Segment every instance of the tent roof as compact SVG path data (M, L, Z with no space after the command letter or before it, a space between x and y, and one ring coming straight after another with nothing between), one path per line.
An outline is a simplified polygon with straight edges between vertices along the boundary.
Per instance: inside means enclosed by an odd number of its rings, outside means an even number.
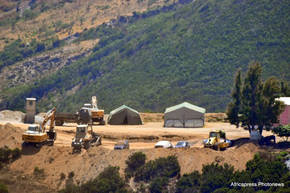
M184 107L190 109L201 113L205 113L206 111L206 109L193 105L187 102L183 102L183 103L170 107L166 108L165 113L171 112Z
M277 98L276 100L281 101L285 103L285 105L290 105L290 97L279 97L281 98Z
M115 109L110 112L110 115L114 114L124 109L129 109L129 110L134 112L138 114L139 114L139 112L125 105L123 105Z

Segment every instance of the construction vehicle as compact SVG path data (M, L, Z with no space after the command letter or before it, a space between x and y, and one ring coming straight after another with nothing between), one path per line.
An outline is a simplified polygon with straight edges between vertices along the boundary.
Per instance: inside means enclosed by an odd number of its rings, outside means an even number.
M55 117L55 125L57 126L61 126L65 123L63 122L70 123L78 123L79 121L79 117L77 113L73 114L74 113L66 113L60 112L56 112Z
M83 120L85 120L85 116L86 118L88 112L90 119L90 120L92 124L95 122L97 122L102 125L105 125L104 114L104 110L100 109L98 109L97 104L97 100L96 96L93 96L92 98L92 102L90 105L89 103L85 104L84 105L79 112L80 118Z
M211 131L209 134L209 138L204 140L204 147L207 147L215 149L219 151L227 148L231 145L231 141L227 139L226 140L226 135L224 131L220 130L214 130L216 131Z
M57 112L55 117L57 126L62 126L64 123L65 122L81 124L92 124L96 122L97 122L102 125L105 125L104 114L104 110L98 109L97 104L97 100L95 96L93 96L92 99L92 103L90 104L91 103L84 104L84 105L78 112L74 113L65 113Z
M76 132L75 136L72 140L72 144L71 145L73 149L73 153L81 152L81 148L88 149L92 146L96 146L101 145L101 136L100 136L93 132L92 124L89 132L88 129L88 125L78 125L76 128Z
M22 136L23 144L27 144L29 143L33 144L38 147L44 145L42 144L46 144L53 145L55 140L56 140L56 133L54 129L55 115L56 109L54 108L49 111L48 111L44 117L44 119L41 124L42 125L35 125L37 124L29 125L28 129L22 134ZM46 130L46 125L48 121L50 121L50 125L48 130Z

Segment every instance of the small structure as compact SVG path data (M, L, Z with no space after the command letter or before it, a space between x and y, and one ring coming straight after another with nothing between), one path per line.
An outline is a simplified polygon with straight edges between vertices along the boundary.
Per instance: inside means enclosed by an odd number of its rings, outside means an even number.
M205 115L206 109L193 105L187 102L185 102L178 105L167 108L166 109L164 115L164 127L171 127L190 128L203 127L204 125Z
M118 108L110 112L110 114L108 118L108 124L115 125L141 125L142 123L142 121L139 112L125 105L123 105Z
M26 108L25 123L33 123L35 122L36 106L36 98L26 98Z
M280 114L279 119L279 124L283 125L287 125L290 124L290 97L279 97L281 98L277 98L276 100L284 102L284 103L286 106L283 112Z

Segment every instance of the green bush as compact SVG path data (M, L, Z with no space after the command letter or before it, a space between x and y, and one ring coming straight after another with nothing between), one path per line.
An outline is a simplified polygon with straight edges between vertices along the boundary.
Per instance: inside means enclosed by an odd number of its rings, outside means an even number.
M227 164L224 164L224 166L219 165L216 163L211 163L213 164L203 166L201 178L202 184L201 182L200 192L204 193L211 192L212 192L217 189L224 187L229 187L232 179L234 175L234 168L231 166Z
M176 191L177 193L188 192L193 192L191 193L197 192L195 193L199 192L199 188L201 183L201 176L199 172L197 171L195 171L189 174L184 174L178 181L176 185Z
M44 174L44 169L40 169L40 168L36 166L34 169L33 174L37 177L44 177L45 173Z
M282 126L276 127L271 131L276 134L280 137L284 138L286 142L287 140L288 142L288 139L290 135L290 125L286 125L284 126L280 125Z
M151 193L163 193L167 192L166 187L168 184L168 178L164 177L158 177L156 178L151 181L149 189Z
M96 178L85 183L79 186L71 184L68 184L65 189L60 191L62 193L84 193L82 192L89 193L94 193L119 192L126 193L127 191L125 187L125 183L123 179L120 176L118 167L108 166L110 167L105 168L104 171L99 174Z
M134 175L139 168L145 164L146 156L144 153L140 152L137 152L135 153L130 156L129 157L127 161L126 159L126 164L127 166L125 170L126 176L126 177L130 177L134 176Z
M155 178L160 177L164 177L171 178L179 175L180 169L180 167L176 156L169 156L165 158L161 158L154 160L152 160L147 163L143 166L138 169L135 175L135 181L143 181L147 182Z
M1 183L0 184L0 193L8 193L8 189L7 186Z
M21 155L21 151L19 148L11 149L7 148L9 147L2 147L4 148L0 148L0 163L4 163L6 164L14 161L20 157Z

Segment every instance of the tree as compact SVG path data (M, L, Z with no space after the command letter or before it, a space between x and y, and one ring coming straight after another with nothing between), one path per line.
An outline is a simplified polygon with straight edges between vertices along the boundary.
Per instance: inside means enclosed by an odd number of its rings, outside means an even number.
M240 121L239 115L241 103L241 99L242 93L241 94L242 87L241 70L239 69L236 74L234 85L234 90L233 88L232 95L233 101L229 103L227 110L227 115L229 120L231 124L235 124L238 129Z
M242 116L242 125L248 127L250 134L252 130L254 130L257 125L260 127L262 125L261 116L261 112L262 114L260 107L262 101L263 85L261 77L262 69L261 65L259 63L255 63L251 65L250 65L249 69L246 75L242 92L242 110L241 108Z
M280 137L285 138L286 143L287 142L290 135L290 125L287 125L283 126L275 127L272 131Z
M126 177L130 177L134 176L134 175L138 168L139 168L145 164L146 156L144 153L141 152L137 152L135 153L130 156L129 157L127 161L126 159L126 162L127 166L125 170L126 176Z
M184 174L178 181L176 185L176 193L190 192L192 193L197 192L195 193L199 192L199 190L201 182L201 176L199 172L197 171L195 171L189 174Z
M274 77L272 77L263 82L261 76L262 72L262 68L260 64L256 62L250 65L245 78L242 85L240 69L238 71L235 80L234 88L232 94L233 102L229 103L227 112L230 123L235 124L238 128L240 121L242 124L242 126L249 130L250 134L254 130L259 129L259 132L261 135L264 128L271 128L272 125L278 121L278 115L282 112L284 107L283 103L275 100L277 98L283 95L282 92L287 92L286 83L283 88L285 91L282 90L282 85L280 81Z
M263 87L263 100L261 106L262 111L263 109L262 116L262 121L264 125L267 129L271 127L273 123L277 123L278 121L278 116L283 112L284 106L282 102L280 101L274 100L282 95L281 91L280 82L277 78L273 77L267 79L264 84Z
M282 95L286 97L289 96L290 96L290 88L286 81L281 81L280 85L281 83L281 91Z

